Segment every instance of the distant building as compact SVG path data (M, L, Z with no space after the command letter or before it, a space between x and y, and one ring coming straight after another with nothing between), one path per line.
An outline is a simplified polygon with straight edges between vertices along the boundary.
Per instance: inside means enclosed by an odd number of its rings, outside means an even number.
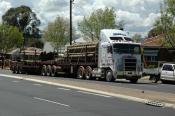
M154 37L143 40L141 44L142 44L144 51L144 52L143 56L145 61L148 62L153 63L153 64L157 62L158 58L158 53L160 48L162 47L163 43L163 38L164 40L163 36L159 35L159 36Z
M175 62L175 49L171 48L167 48L163 47L164 41L164 37L161 35L158 36L146 39L141 43L144 50L143 56L144 60L144 64L145 62L147 66L152 65L152 66L157 65L158 61L168 61L166 62L172 61L174 60Z

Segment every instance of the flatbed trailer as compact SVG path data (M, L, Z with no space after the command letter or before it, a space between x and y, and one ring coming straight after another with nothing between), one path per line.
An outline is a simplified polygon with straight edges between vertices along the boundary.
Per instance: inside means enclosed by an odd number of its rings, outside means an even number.
M80 44L76 45L68 46L64 56L63 57L59 57L55 59L51 60L41 61L43 60L24 60L12 61L11 65L11 69L13 72L14 73L21 73L36 74L40 74L44 76L55 76L60 72L65 72L69 74L72 74L72 76L76 76L75 75L80 67L82 68L80 70L89 70L89 68L91 69L95 67L97 67L98 50L97 43L90 43L88 44Z

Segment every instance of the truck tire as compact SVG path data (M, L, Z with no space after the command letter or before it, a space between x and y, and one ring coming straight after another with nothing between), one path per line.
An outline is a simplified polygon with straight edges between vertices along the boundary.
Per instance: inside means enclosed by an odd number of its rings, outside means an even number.
M18 74L19 74L19 66L16 66L15 73Z
M149 79L149 81L150 79L152 83L157 83L160 79L160 75L151 75Z
M113 74L111 70L107 70L106 73L106 81L109 82L113 82L115 80L113 76Z
M78 80L79 79L83 79L84 77L85 70L83 66L81 66L78 68L77 75Z
M92 79L92 68L89 66L87 66L85 72L85 79L88 80Z
M15 66L12 66L12 72L15 73Z
M133 78L129 80L131 81L129 82L133 83L137 83L138 79L139 78Z
M47 69L46 75L48 76L52 76L51 75L52 70L50 65L49 66L48 64Z
M51 71L51 76L54 77L56 76L56 67L57 66L53 65Z
M47 70L46 65L43 65L41 72L42 77L43 76L46 76Z

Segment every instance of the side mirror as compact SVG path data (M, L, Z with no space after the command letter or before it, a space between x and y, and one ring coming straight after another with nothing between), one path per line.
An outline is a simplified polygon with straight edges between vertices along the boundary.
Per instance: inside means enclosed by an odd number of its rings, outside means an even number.
M112 46L108 46L107 48L107 52L110 53L112 53Z

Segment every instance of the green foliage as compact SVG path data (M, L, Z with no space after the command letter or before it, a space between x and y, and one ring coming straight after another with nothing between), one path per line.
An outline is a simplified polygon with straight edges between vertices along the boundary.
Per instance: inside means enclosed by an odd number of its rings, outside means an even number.
M136 42L142 41L141 40L142 38L140 34L136 34L131 38Z
M115 12L113 8L105 8L104 10L102 9L98 9L91 13L90 16L85 16L82 21L78 23L78 27L81 32L84 36L85 38L90 39L93 41L96 41L94 40L99 39L100 30L103 29L114 29L116 26L115 20L116 16ZM122 23L121 24L122 26Z
M54 22L50 22L44 32L44 37L46 40L47 41L51 42L54 48L58 51L60 47L66 44L69 40L69 31L70 33L69 26L69 21L66 19L62 17L57 17L55 21Z
M156 20L154 25L154 29L157 34L162 34L166 37L165 38L164 46L169 47L175 47L175 20L174 22L175 18L175 0L164 0L164 1L161 5L160 9L161 17Z
M1 52L6 53L11 49L17 47L21 47L23 42L23 36L21 32L20 33L19 29L13 26L5 25L0 25L0 44L1 42L0 50Z
M33 13L31 9L29 8L31 7L25 6L18 6L20 7L12 8L11 8L2 16L3 24L9 25L17 27L20 31L21 33L22 31L23 36L25 39L24 46L30 46L32 42L32 46L37 45L34 47L38 47L39 45L39 49L42 45L43 46L41 42L37 40L39 39L37 38L41 38L41 36L39 32L40 32L39 28L36 27L39 25L40 25L40 20L38 20L35 13ZM31 20L31 14L37 18L35 20L39 21L37 22L30 23L33 21L31 21L32 19ZM27 27L31 27L31 31L29 33L29 29L28 31ZM29 42L29 43L26 42L30 41ZM32 39L35 38L37 39ZM31 32L33 33L30 33Z
M18 27L22 32L26 26L27 26L28 22L29 13L33 11L27 6L19 6L21 7L14 8L10 8L2 17L3 23L6 24ZM23 14L23 18L20 23L21 23L21 25L20 27L17 21L17 16L21 13Z
M154 37L162 34L162 31L160 29L162 28L158 28L156 27L152 29L148 32L148 38Z

